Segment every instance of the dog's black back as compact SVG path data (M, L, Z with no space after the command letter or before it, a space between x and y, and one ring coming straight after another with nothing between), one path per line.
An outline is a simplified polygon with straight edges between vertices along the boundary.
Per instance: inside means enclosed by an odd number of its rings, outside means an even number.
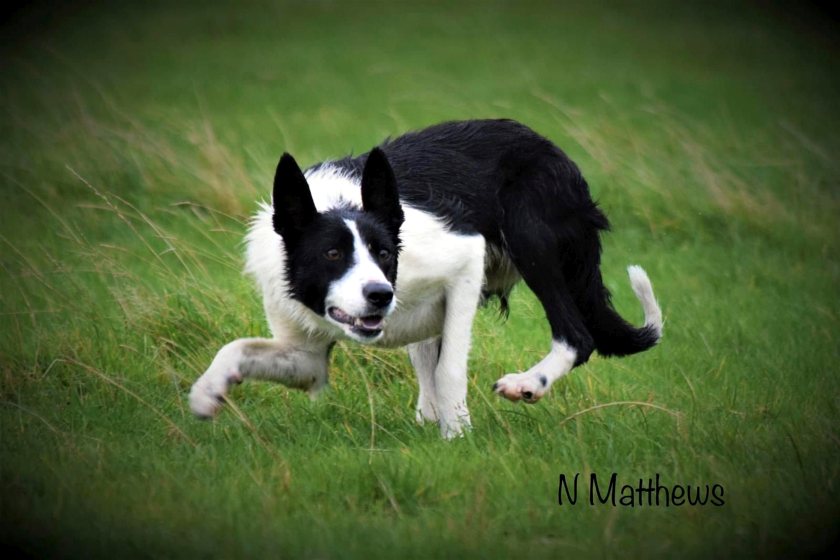
M606 227L606 219L591 201L587 186L575 164L555 145L522 124L509 120L474 120L440 124L385 141L380 147L385 153L397 179L401 200L445 219L453 231L482 234L490 243L502 246L502 200L499 195L506 190L515 191L523 176L536 168L553 169L556 174L546 185L532 185L532 190L544 187L543 196L547 205L563 214L592 211L594 220ZM368 154L328 162L360 177Z

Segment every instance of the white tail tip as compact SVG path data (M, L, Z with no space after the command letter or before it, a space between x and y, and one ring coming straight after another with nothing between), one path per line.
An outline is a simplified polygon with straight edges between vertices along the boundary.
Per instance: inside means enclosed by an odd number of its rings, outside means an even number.
M645 319L645 325L654 328L659 336L661 336L663 324L662 313L654 294L652 284L647 274L642 267L635 265L630 265L627 269L631 284L633 290L643 307Z

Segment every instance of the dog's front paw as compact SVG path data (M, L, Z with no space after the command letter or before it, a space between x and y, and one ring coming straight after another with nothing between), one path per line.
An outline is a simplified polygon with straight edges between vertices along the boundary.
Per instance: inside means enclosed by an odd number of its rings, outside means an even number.
M471 429L471 419L466 404L462 402L452 406L442 408L438 421L441 434L443 438L449 440L463 436L465 431Z
M439 420L435 404L432 400L427 398L421 392L416 408L416 419L417 423L423 425L426 421L433 422L438 422Z
M242 377L238 371L236 360L224 355L221 351L206 372L193 384L189 396L190 407L193 413L200 418L207 419L214 417L219 411L225 400L230 384L238 384L242 382Z
M241 383L241 378L237 372L231 372L228 376L208 375L210 372L203 375L192 387L189 396L190 407L193 413L200 418L207 419L213 418L218 412L223 404L230 385Z
M499 379L493 386L493 391L497 394L509 400L514 401L522 400L527 403L535 403L548 391L548 380L546 376L538 373L525 372L523 373L508 374Z

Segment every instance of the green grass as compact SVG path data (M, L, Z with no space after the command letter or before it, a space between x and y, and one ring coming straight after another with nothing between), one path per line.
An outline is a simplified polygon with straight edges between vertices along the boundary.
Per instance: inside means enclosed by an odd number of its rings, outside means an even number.
M156 4L27 8L4 26L0 47L0 485L0 541L34 556L407 558L472 557L803 555L822 549L836 532L840 505L839 257L838 75L836 27L809 13L754 6L611 3L375 4L318 2L294 4ZM257 293L241 272L242 235L257 199L268 196L275 158L287 149L303 164L365 150L385 137L447 119L506 116L519 119L554 140L577 161L614 226L605 239L604 273L620 312L638 323L642 316L622 268L637 261L650 273L666 317L665 339L651 352L621 360L594 359L554 386L552 394L534 407L503 402L489 388L499 375L531 366L548 350L549 337L541 309L527 289L517 288L506 324L490 308L478 314L470 365L470 402L475 430L461 441L441 442L434 426L415 426L412 410L417 390L406 354L340 344L332 357L330 392L317 402L279 386L249 382L231 393L233 404L211 423L192 419L185 394L222 344L236 337L268 334ZM618 473L624 482L660 475L667 484L722 484L726 491L724 507L618 507L556 504L558 476Z

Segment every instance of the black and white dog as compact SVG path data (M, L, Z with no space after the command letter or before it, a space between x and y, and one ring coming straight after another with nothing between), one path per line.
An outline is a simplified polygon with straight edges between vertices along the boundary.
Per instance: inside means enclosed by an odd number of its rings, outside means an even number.
M638 266L628 267L631 284L644 309L645 325L637 329L622 319L612 307L600 273L600 233L609 223L592 198L578 168L558 147L525 126L505 119L443 123L387 141L367 154L314 165L304 173L288 153L279 160L274 181L272 205L264 204L255 216L247 240L247 269L259 284L273 338L242 338L225 345L190 391L190 405L195 414L209 418L219 410L230 385L251 377L275 381L316 394L327 384L328 354L336 340L349 339L384 347L406 346L420 385L416 419L437 421L444 437L458 436L471 423L467 403L467 361L476 306L495 295L506 312L510 289L521 277L541 302L550 325L553 339L549 353L528 371L504 375L492 387L497 394L514 401L537 402L556 380L587 360L595 349L604 356L623 356L655 346L661 335L662 316L646 273Z

